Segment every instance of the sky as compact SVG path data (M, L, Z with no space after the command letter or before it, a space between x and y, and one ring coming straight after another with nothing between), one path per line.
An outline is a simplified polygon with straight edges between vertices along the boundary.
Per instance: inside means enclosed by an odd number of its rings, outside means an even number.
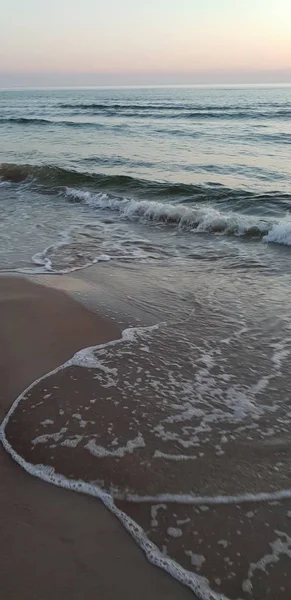
M0 41L0 86L51 85L124 85L215 83L252 83L291 82L291 0L48 0L1 0Z

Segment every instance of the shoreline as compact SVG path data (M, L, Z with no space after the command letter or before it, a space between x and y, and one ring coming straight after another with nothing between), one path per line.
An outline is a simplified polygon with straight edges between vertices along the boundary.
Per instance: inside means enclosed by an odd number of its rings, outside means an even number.
M50 485L25 473L0 446L0 470L2 477L2 492L0 498L1 514L6 516L1 525L2 560L0 570L2 598L17 600L30 600L35 597L47 600L70 597L71 599L90 598L97 592L101 597L110 599L116 596L123 598L160 599L193 598L194 594L161 570L150 565L140 548L136 545L116 518L97 500L84 495L76 494ZM62 291L30 282L26 277L0 277L0 333L4 350L0 363L2 386L0 410L1 423L15 399L27 386L68 360L76 351L88 346L104 343L119 337L120 331L114 323L90 311Z

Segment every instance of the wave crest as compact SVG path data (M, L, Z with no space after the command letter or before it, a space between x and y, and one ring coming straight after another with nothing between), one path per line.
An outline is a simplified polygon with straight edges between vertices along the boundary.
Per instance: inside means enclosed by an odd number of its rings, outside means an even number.
M291 245L291 221L287 219L279 221L264 220L254 216L247 216L234 213L222 213L214 208L206 206L191 208L181 204L172 204L145 200L141 201L125 198L113 197L103 193L91 194L93 193L72 188L67 188L65 194L70 200L80 202L92 207L104 210L112 210L119 213L123 218L131 220L142 220L176 226L182 229L203 233L212 233L259 238L266 242L270 242L282 244Z

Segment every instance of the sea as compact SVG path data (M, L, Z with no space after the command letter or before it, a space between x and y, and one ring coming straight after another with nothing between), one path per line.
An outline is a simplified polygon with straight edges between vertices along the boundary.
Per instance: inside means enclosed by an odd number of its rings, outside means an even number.
M120 340L82 350L61 367L36 382L17 399L1 427L2 444L25 469L49 482L99 497L120 520L151 561L190 588L202 600L289 600L291 596L291 493L290 472L291 450L291 86L246 86L0 90L0 273L23 274L31 279L77 291L79 298L100 314L114 319L122 331Z

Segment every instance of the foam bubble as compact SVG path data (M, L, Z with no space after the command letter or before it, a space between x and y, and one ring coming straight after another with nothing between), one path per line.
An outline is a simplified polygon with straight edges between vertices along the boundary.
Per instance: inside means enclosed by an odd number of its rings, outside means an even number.
M223 547L223 548L227 548L229 544L230 543L226 540L222 539L220 541L219 539L217 543Z
M182 537L183 533L182 529L175 527L169 527L167 530L168 535L173 538L177 538Z
M191 564L197 568L200 569L203 564L206 560L204 556L199 554L194 553L191 551L185 551L185 554L190 557L191 561Z
M55 424L54 423L54 421L50 419L45 419L47 420L42 421L40 424L45 427L49 425Z

